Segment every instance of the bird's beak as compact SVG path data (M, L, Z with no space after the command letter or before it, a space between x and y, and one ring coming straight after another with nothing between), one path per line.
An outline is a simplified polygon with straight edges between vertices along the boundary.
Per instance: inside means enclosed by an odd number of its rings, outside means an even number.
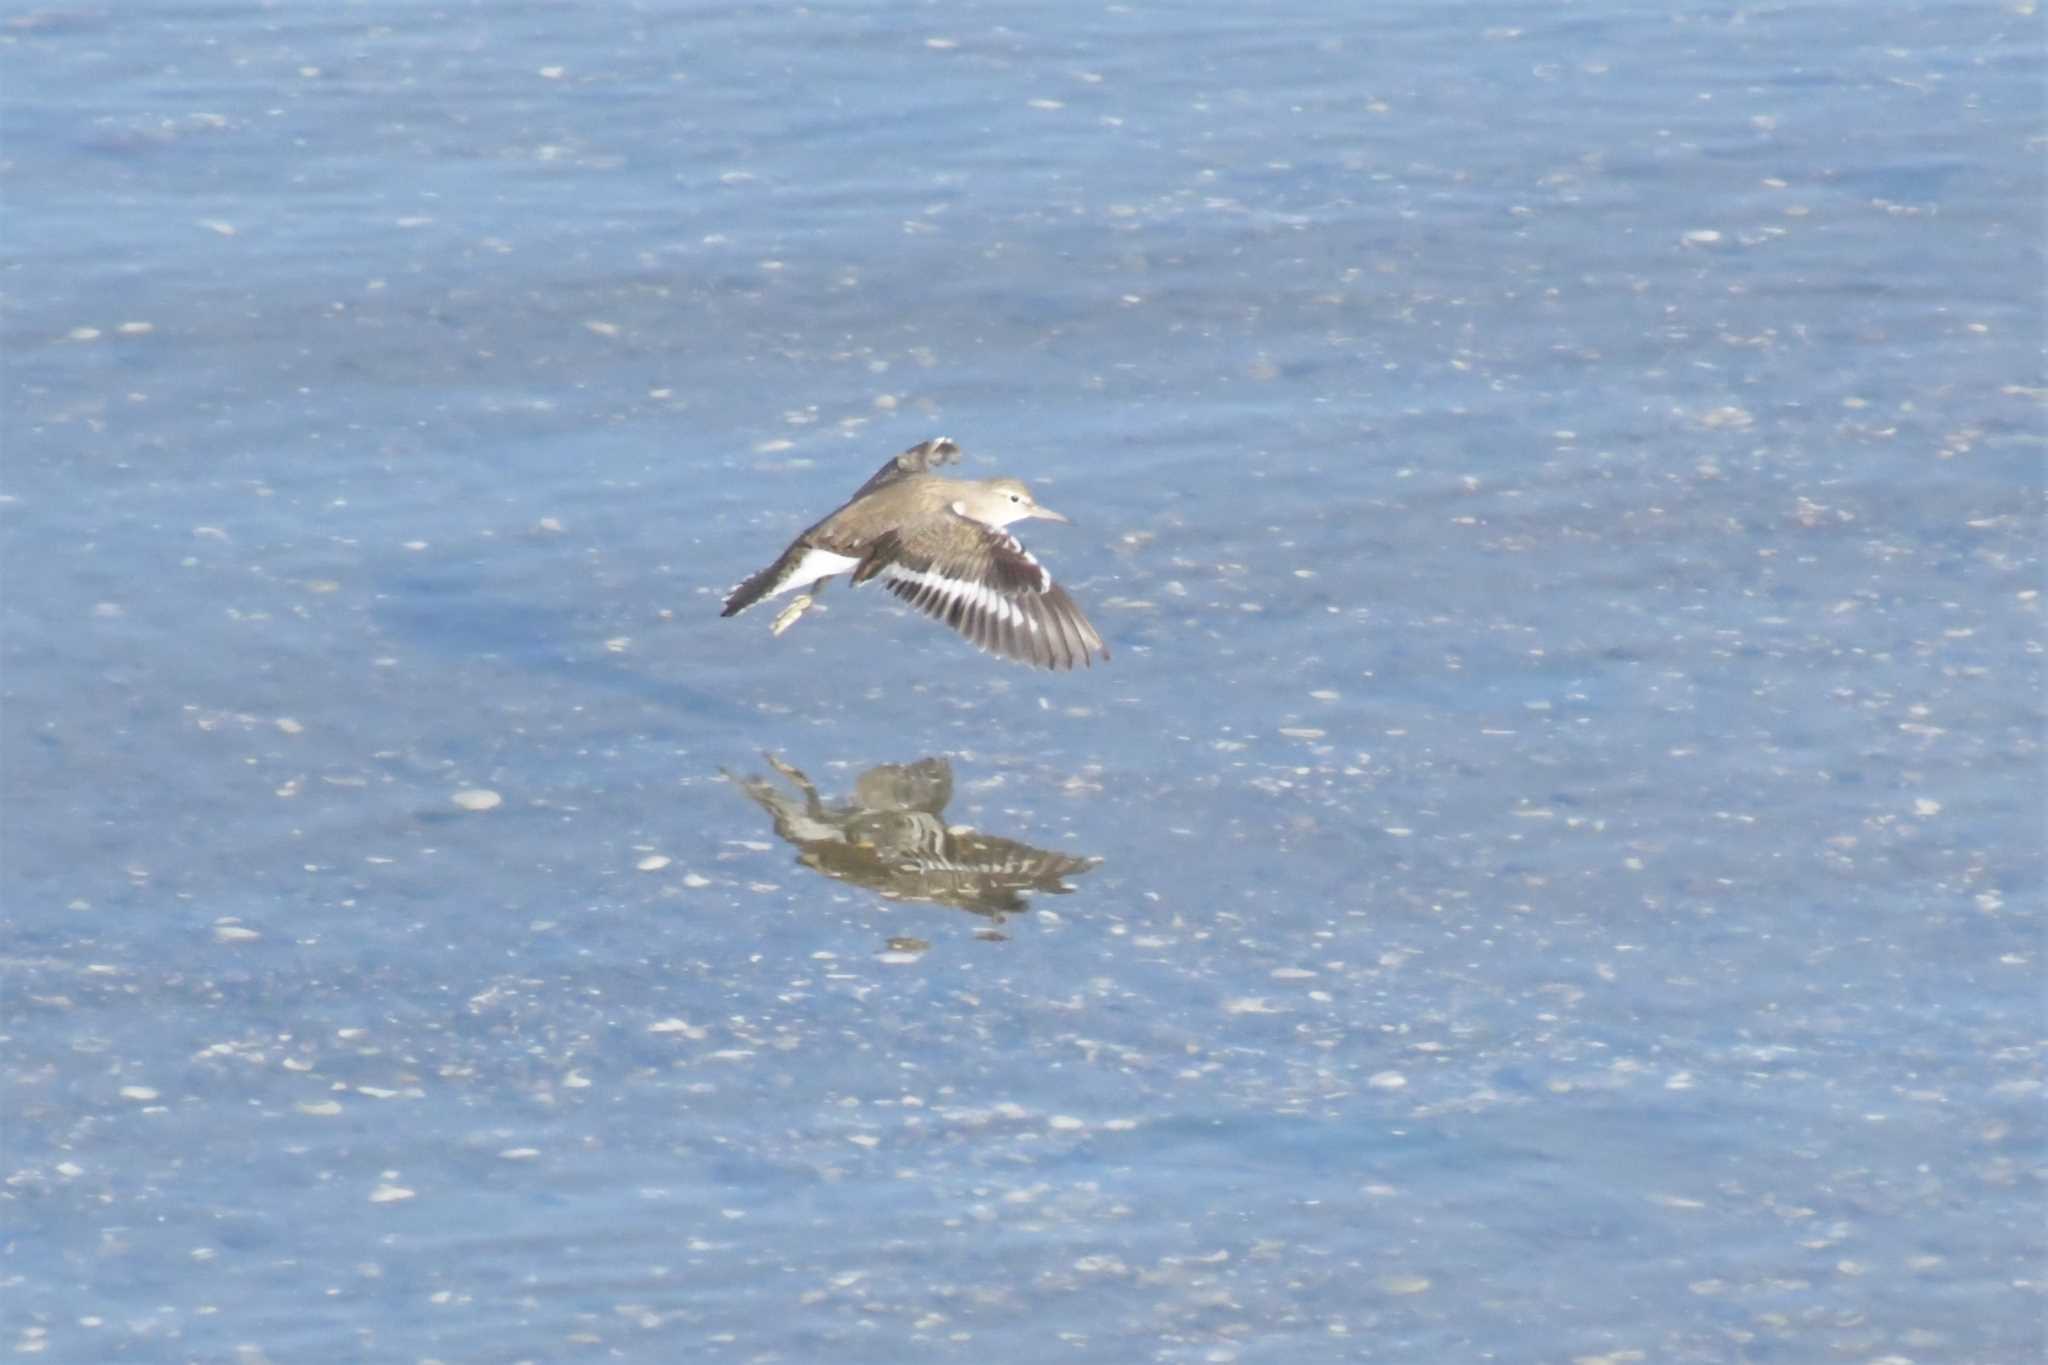
M1034 505L1029 514L1033 518L1045 519L1065 524L1072 524L1069 518L1051 509L1041 506Z

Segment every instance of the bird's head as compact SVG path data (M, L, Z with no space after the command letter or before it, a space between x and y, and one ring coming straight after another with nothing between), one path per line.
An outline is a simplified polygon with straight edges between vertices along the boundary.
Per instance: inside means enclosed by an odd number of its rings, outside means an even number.
M1002 527L1017 521L1034 518L1069 523L1067 517L1037 503L1028 487L1019 480L1004 478L967 485L952 505L955 513L994 527Z

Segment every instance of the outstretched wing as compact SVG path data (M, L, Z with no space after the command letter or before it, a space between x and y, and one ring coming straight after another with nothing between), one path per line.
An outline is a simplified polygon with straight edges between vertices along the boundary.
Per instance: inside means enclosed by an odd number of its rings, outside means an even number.
M850 503L912 474L928 472L932 466L957 462L960 457L959 445L949 438L936 437L917 444L886 462L848 499Z
M877 577L899 598L952 628L984 650L1039 667L1065 669L1092 664L1092 656L1110 657L1105 643L1068 594L1053 581L1048 571L1008 532L962 518L952 524L953 535L921 536L891 531L876 540L852 575L855 584ZM980 533L969 540L956 534L962 523Z

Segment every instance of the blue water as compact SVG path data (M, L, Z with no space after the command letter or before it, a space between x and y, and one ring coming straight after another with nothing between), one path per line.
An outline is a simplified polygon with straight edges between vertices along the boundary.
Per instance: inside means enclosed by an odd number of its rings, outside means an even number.
M0 951L0 1343L45 1360L2021 1361L2043 1352L2043 340L2042 21L2031 5L1004 7L401 6L141 5L24 12L0 26L5 387L0 476L5 945ZM721 597L901 448L942 433L1075 519L1026 537L1110 640L1108 665L1052 676L986 658L876 590L835 588L786 636ZM1066 868L1001 895L871 876L877 839ZM946 799L874 805L891 772L930 758Z

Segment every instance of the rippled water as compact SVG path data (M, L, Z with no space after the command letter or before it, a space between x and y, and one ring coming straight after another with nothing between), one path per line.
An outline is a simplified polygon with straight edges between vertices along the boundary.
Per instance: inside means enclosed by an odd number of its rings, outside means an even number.
M21 14L4 26L4 343L5 1111L0 1244L14 1350L53 1359L1414 1360L2022 1360L2042 1350L2042 1029L2042 33L2033 5L1181 7L228 7L154 3ZM786 636L718 601L895 451L942 432L1076 520L1026 537L1109 639L1109 664L1053 676L988 659L875 589L836 587Z

